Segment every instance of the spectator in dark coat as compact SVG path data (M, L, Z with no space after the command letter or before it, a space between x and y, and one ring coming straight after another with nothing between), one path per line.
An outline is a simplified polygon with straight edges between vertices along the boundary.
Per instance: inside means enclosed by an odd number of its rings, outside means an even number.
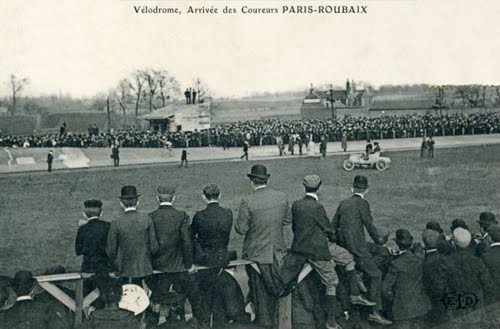
M16 273L14 279L14 289L17 296L17 299L14 305L0 314L0 327L8 329L69 329L68 324L63 317L57 310L50 306L33 298L33 292L37 284L36 280L30 272L22 270Z
M229 324L250 324L250 314L246 313L245 308L245 298L241 288L235 276L236 266L228 266L221 271L215 283L214 289L213 308L213 328L220 328ZM237 259L237 255L236 251L231 251L229 254L229 261L233 261Z
M449 291L447 276L449 272L448 257L438 250L438 246L441 244L446 244L444 236L437 231L430 229L426 229L421 236L425 246L425 256L422 267L422 277L425 290L431 301L432 309L429 315L429 325L433 326L447 321L449 316L449 315L443 302L443 299Z
M341 202L338 207L332 222L336 233L337 244L346 249L354 256L357 269L363 272L367 275L369 282L369 300L377 304L373 307L373 311L369 316L369 320L382 324L390 324L391 322L384 318L379 312L382 308L381 290L382 278L382 274L372 257L365 239L365 227L375 244L382 245L387 242L387 236L382 237L373 222L369 204L364 198L368 190L368 181L366 177L358 175L354 179L352 191L353 196Z
M108 235L107 244L107 253L111 261L115 263L119 275L130 282L141 285L143 279L153 273L152 260L152 255L156 253L158 249L158 245L152 220L148 215L137 210L139 195L135 186L124 186L121 190L121 204L124 209L124 213L117 219L111 223Z
M191 226L192 240L195 247L195 263L210 267L211 269L202 271L197 274L198 282L204 305L208 308L209 312L213 312L215 305L211 304L216 292L214 288L217 282L217 278L223 267L227 265L229 261L228 247L233 221L233 215L231 210L224 208L219 205L219 201L220 191L218 186L214 184L209 184L203 190L203 198L208 205L205 209L196 213Z
M490 273L483 261L468 250L472 238L470 232L460 227L453 230L453 241L456 247L456 251L449 256L451 267L447 276L451 293L449 297L457 300L466 296L474 296L475 302L463 308L456 307L453 311L453 318L472 311L477 310L490 303L494 300L494 293L496 290Z
M430 302L428 297L425 293L422 278L422 261L410 251L412 245L413 239L409 231L400 228L396 233L395 241L400 252L392 262L384 279L382 287L383 295L392 302L391 312L396 325L415 325L420 328L424 321L424 317L431 308Z
M488 233L488 229L491 225L498 224L494 214L490 212L482 212L479 217L478 223L480 227L480 234L474 238L474 242L476 247L476 255L480 257L483 253L487 252L490 247L491 240Z
M173 207L173 203L175 199L175 186L160 186L157 190L157 199L159 203L159 208L148 215L152 218L155 235L158 241L159 247L153 258L153 265L155 270L159 270L166 273L153 276L149 281L152 287L153 293L152 297L156 300L161 300L165 296L169 294L171 285L175 287L176 291L180 293L186 294L193 308L193 315L200 321L205 323L208 322L208 316L203 305L195 277L190 274L194 274L196 270L193 264L193 249L190 230L190 221L188 215L183 211L178 210Z
M492 276L495 283L496 291L496 300L500 302L500 225L497 224L488 226L488 233L490 237L492 242L489 249L481 256L483 260L490 272Z
M303 182L306 192L306 196L302 199L295 201L292 206L292 228L294 235L291 251L296 254L303 257L305 263L306 259L320 275L321 281L325 287L327 318L326 328L340 328L336 322L335 316L336 304L336 287L338 283L338 277L335 271L335 263L332 259L329 249L329 239L334 241L333 232L333 228L327 216L324 208L318 201L318 197L316 193L321 184L321 178L317 175L308 175L304 177Z
M10 308L16 303L17 296L14 290L14 282L12 278L5 276L0 276L0 321L2 312Z
M109 231L110 223L100 220L102 209L102 201L93 199L84 202L84 212L86 219L80 223L82 224L78 229L75 244L75 252L77 256L83 255L83 261L81 267L82 272L92 273L105 271L110 272L112 268L106 251L107 239Z

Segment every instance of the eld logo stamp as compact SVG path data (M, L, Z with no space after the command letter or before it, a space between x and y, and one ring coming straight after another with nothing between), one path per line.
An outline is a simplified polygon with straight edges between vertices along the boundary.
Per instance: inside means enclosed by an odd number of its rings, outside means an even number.
M477 305L479 301L478 297L474 294L470 293L447 293L442 297L441 301L447 310L452 310L469 309L473 308Z

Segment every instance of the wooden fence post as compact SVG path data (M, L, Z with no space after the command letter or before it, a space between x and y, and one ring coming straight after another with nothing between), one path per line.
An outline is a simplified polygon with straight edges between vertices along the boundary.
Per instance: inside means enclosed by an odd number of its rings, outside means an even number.
M82 323L83 301L83 279L80 279L75 282L76 287L75 292L75 324L74 322L75 328L79 328L80 327Z
M278 318L279 323L278 325L279 329L290 329L292 328L291 317L291 294L288 295L279 299L279 320Z

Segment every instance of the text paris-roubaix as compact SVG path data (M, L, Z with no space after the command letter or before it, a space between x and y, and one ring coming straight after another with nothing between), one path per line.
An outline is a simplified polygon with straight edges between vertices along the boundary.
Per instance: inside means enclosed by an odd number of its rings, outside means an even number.
M201 14L205 15L218 14L235 14L239 13L246 14L326 14L368 14L368 6L364 5L347 6L343 5L298 5L296 6L260 7L243 6L238 8L226 6L222 8L218 8L213 6L203 6L199 7L195 6L189 6L184 13L191 14ZM136 14L182 14L181 9L173 7L149 6L132 6Z

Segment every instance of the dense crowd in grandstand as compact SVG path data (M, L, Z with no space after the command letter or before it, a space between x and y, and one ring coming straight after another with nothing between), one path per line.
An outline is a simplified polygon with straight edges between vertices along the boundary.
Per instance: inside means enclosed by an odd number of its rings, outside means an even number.
M228 249L233 223L233 211L219 206L220 188L215 184L209 184L202 191L207 206L192 217L174 207L176 188L172 185L164 185L157 188L158 209L149 214L138 211L140 193L135 186L124 186L121 190L120 201L124 211L110 223L101 219L103 202L95 199L84 201L85 219L79 220L75 243L75 253L83 256L81 273L96 273L82 283L85 296L98 287L100 296L92 305L84 305L83 329L134 328L278 328L277 316L279 299L292 293L292 329L316 328L320 329L373 328L432 328L447 325L451 328L466 328L470 324L460 325L468 319L476 319L473 328L499 328L499 317L486 317L488 310L497 310L500 299L500 226L493 213L483 211L478 217L478 234L473 234L463 219L453 219L448 235L435 220L428 222L421 234L422 244L407 230L402 227L395 232L396 249L386 246L389 233L376 226L365 197L368 190L368 178L359 175L354 177L351 197L341 201L333 217L328 217L316 194L323 182L317 174L310 174L303 178L305 196L289 205L286 194L266 186L270 176L265 166L256 164L247 175L254 191L242 199L234 225L235 232L245 237L241 255L246 262L249 291L245 298L234 271L237 252ZM14 277L0 276L0 322L2 328L45 329L68 329L72 326L71 311L37 286L37 281L29 271L21 270ZM186 322L184 305L187 298L191 306L193 318ZM293 232L293 242L287 245L284 232L289 224ZM73 299L76 292L63 284L57 287ZM45 274L64 273L64 267L58 266L48 270ZM202 271L195 264L206 266Z
M384 139L418 137L433 135L439 136L500 133L500 113L474 113L474 114L434 115L422 115L384 116L369 118L343 117L336 120L330 119L323 120L313 119L292 120L270 119L230 123L205 130L181 132L169 132L163 133L146 130L126 129L112 132L100 133L94 129L87 134L77 134L71 133L71 127L65 128L63 133L56 134L23 136L0 135L0 146L15 147L109 147L117 142L122 147L143 147L154 148L163 147L171 143L173 147L193 147L214 146L227 147L242 146L246 140L250 146L276 144L281 140L286 144L291 137L296 142L300 141L306 144L311 139L315 142L319 142L323 136L329 141L340 141L345 132L347 140Z

